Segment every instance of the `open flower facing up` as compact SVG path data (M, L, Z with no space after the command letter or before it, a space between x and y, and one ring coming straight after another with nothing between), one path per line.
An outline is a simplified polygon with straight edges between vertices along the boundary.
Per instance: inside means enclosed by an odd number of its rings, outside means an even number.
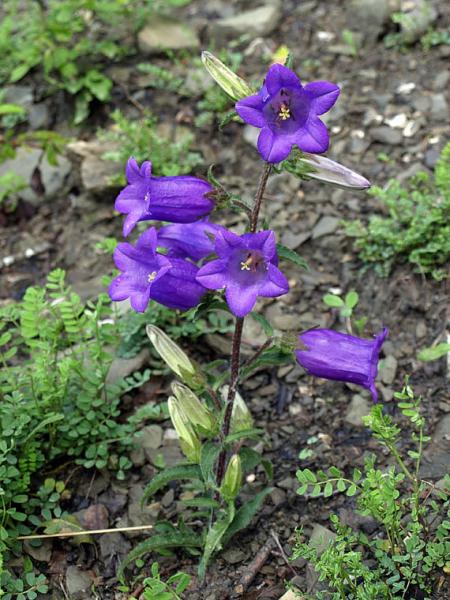
M328 111L337 100L340 90L338 86L327 81L316 81L303 86L295 73L286 67L275 63L269 69L262 87L258 94L246 97L236 103L236 111L243 120L261 130L258 140L258 149L265 162L276 163L286 159L295 144L303 151L313 153L323 153L328 149L329 139L327 128L318 117Z
M213 253L215 246L215 236L218 231L223 231L224 227L211 223L207 218L188 224L172 224L162 227L158 233L158 245L168 249L168 256L187 258L197 261Z
M365 339L327 329L312 329L299 335L300 348L296 350L296 356L299 364L314 376L335 380L358 384L370 390L373 400L377 403L378 396L375 384L378 368L379 353L382 345L388 333L388 329L384 328L374 339Z
M204 287L195 280L199 268L185 260L177 258L170 259L157 253L157 233L155 228L150 228L140 236L135 247L127 243L119 243L114 253L114 260L117 267L122 272L110 283L109 294L112 300L119 301L130 297L130 302L133 309L139 312L144 312L151 299L170 308L186 310L197 305L206 291Z
M204 195L214 190L212 186L204 180L189 176L154 177L151 173L152 164L147 160L139 167L135 159L131 158L127 161L126 174L128 184L119 194L115 203L115 209L122 214L127 214L123 227L123 235L127 237L138 221L153 220L159 220L177 223L190 223L211 212L214 206L213 201Z
M287 279L277 267L277 255L274 231L263 231L256 233L249 233L239 236L227 230L217 233L215 240L215 249L218 259L209 262L199 269L197 276L197 281L207 288L216 290L225 288L225 296L231 310L237 317L243 317L253 309L258 296L269 297L275 297L288 293L289 287Z

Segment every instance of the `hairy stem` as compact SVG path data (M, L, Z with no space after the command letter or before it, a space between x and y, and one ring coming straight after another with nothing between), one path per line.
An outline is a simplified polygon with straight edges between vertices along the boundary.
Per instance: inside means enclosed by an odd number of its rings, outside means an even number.
M222 444L230 433L231 420L239 375L240 353L244 318L238 317L236 319L232 345L230 382L221 432ZM264 193L270 172L271 168L271 164L265 162L263 171L261 174L256 193L250 221L250 232L255 233L258 225L258 221ZM226 463L226 448L224 447L221 451L218 458L216 473L216 480L217 486L221 484L225 473Z

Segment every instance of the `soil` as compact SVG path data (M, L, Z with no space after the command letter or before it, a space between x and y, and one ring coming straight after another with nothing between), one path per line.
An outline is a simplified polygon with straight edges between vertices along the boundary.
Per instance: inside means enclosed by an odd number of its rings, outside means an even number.
M431 170L450 133L439 98L448 101L448 46L442 45L425 52L418 43L403 52L385 47L381 38L395 27L386 20L373 39L350 57L342 47L341 33L353 23L349 1L302 2L286 0L277 7L281 15L278 26L265 37L249 38L236 46L244 55L240 73L253 81L265 74L267 55L284 43L291 49L295 68L306 81L325 79L339 83L343 91L336 107L326 119L332 135L328 156L358 171L374 184L384 186L391 177L403 180L418 169ZM277 329L298 331L312 326L340 327L338 315L324 306L320 298L332 289L359 291L358 314L367 316L371 334L389 326L389 337L383 348L384 359L395 368L378 385L388 413L400 417L392 396L408 374L416 393L421 395L430 435L450 411L449 375L445 360L424 364L417 360L418 349L431 345L450 325L449 283L424 278L408 265L398 265L389 278L381 279L372 272L363 272L351 240L343 234L340 220L365 219L382 210L377 200L363 192L346 191L310 182L301 184L288 173L271 177L264 200L265 217L285 245L295 247L311 266L308 272L289 265L284 269L291 281L291 293L275 302L263 301L259 305ZM203 585L196 578L196 560L180 555L158 559L164 577L180 569L194 576L186 597L192 600L279 599L285 591L285 581L294 579L303 591L314 588L314 575L303 561L286 563L295 539L295 529L302 525L307 538L316 522L328 528L330 514L336 513L354 527L374 527L353 513L354 499L342 495L306 500L296 494L298 467L315 469L333 465L343 469L361 466L368 451L377 453L381 461L387 460L367 430L346 420L348 408L357 391L342 384L312 379L296 366L261 370L240 388L259 426L265 430L263 452L274 464L273 490L257 518L213 562ZM96 197L85 192L75 168L64 194L51 202L33 204L22 201L14 215L4 216L0 234L1 256L15 259L3 264L1 298L20 299L28 285L42 283L49 270L57 266L66 269L72 286L85 298L101 291L100 277L111 269L111 259L95 251L94 244L106 236L120 236L121 220L113 212L114 191ZM254 193L261 165L256 151L251 145L252 131L232 122L220 133L215 126L194 127L193 118L199 111L195 100L160 90L140 89L130 61L124 84L114 88L114 105L98 108L90 125L77 135L92 138L96 125L107 126L107 113L117 106L130 115L140 116L130 97L149 108L169 127L182 120L195 136L194 148L203 153L206 164L217 164L215 173L224 185L250 199ZM96 591L73 592L76 598L120 598L115 573L119 559L146 535L116 535L99 537L94 545L55 541L47 557L38 563L51 582L52 598L67 598L67 577L86 577ZM143 466L135 466L126 482L115 482L108 474L76 471L71 480L72 498L66 509L72 512L104 506L103 523L110 527L162 519L176 519L179 509L176 486L158 495L145 516L129 513L141 489L156 470L147 460ZM180 12L199 33L203 47L214 47L211 25L216 18L256 6L257 2L193 2ZM254 557L271 537L273 531L284 553L275 542L251 585L243 594L239 584ZM418 125L414 135L382 123L401 113ZM175 65L161 54L151 62L182 75L187 60ZM263 475L259 471L245 483L243 501L263 483ZM68 129L59 109L48 100L55 129ZM209 350L202 342L194 351L213 361L218 351L209 339ZM441 23L449 18L450 8L445 2L433 2ZM243 220L234 214L221 214L222 222L242 228ZM148 384L140 393L148 400L155 396L155 386ZM166 434L161 447L176 454L170 435ZM254 345L257 330L248 329L244 335L247 344ZM306 446L314 451L311 457L300 462L298 455ZM368 23L360 22L362 37L368 36ZM438 469L428 475L436 481L444 475ZM444 581L437 598L448 598ZM157 392L163 394L169 382L161 382ZM388 162L378 160L381 152L388 156ZM167 433L169 421L160 424Z

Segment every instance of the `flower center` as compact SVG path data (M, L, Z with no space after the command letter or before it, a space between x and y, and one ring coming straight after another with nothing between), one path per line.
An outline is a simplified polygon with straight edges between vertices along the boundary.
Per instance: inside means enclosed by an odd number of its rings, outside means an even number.
M278 115L279 118L284 121L290 118L291 117L291 113L289 108L285 103L281 103Z
M256 272L259 266L264 262L262 258L258 253L250 252L247 256L246 260L240 262L240 271L251 271Z
M147 279L148 283L152 283L155 279L157 275L157 271L154 271L149 274Z

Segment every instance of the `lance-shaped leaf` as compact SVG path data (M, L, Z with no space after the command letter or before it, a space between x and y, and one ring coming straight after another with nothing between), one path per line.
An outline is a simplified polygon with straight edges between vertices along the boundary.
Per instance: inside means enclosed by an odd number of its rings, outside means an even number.
M370 182L361 175L350 169L324 156L297 151L291 154L290 158L284 161L282 165L284 169L302 179L307 179L311 178L346 189L362 190L370 187Z
M175 465L177 466L165 469L153 477L145 489L140 503L144 503L146 499L155 494L159 490L167 485L169 482L177 480L202 480L202 473L199 466L195 465Z
M247 82L237 75L216 57L211 53L207 51L203 51L201 57L203 64L211 76L216 82L233 100L237 100L253 94L254 90L249 86Z

